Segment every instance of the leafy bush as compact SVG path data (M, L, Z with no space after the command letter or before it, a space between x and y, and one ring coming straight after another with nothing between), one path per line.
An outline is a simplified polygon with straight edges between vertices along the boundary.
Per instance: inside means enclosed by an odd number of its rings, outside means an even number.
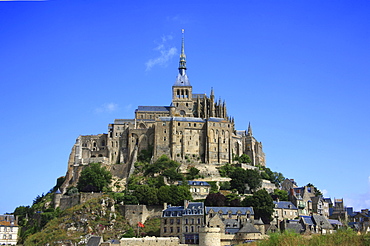
M84 192L96 192L107 191L109 186L111 182L112 176L110 172L103 167L101 167L101 164L97 163L93 163L88 166L82 170L77 186L78 190Z

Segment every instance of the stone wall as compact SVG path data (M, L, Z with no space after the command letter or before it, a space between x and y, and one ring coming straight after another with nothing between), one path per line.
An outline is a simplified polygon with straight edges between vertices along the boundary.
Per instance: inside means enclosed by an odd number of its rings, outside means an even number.
M146 220L150 218L156 217L160 218L162 213L163 207L164 206L156 206L136 205L121 205L120 207L120 211L123 216L128 220L130 225L133 226L137 226L138 222L145 223Z
M59 206L61 210L64 210L72 207L81 203L87 202L85 201L95 198L100 197L104 194L102 193L77 193L79 194L74 194L70 196L64 195L60 198Z
M120 246L179 246L180 243L179 238L175 237L165 237L167 238L161 237L145 237L143 238L124 238L120 239ZM102 243L101 246L112 246L114 245L110 243ZM184 246L186 245L181 244L182 245ZM113 244L115 245L117 245L118 244Z

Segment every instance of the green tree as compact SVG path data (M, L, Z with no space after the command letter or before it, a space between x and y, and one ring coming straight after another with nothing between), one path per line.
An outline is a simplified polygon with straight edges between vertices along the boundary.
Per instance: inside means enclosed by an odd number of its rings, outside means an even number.
M194 167L191 167L188 171L187 179L190 180L192 180L198 177L200 170Z
M285 178L282 173L278 172L274 172L273 174L273 178L272 182L276 184L275 185L276 187L280 187L280 185L285 179Z
M93 192L107 191L109 186L111 182L112 176L110 172L103 167L102 167L100 163L93 163L88 166L82 170L80 177L78 181L77 186L78 190L84 192L88 192L95 191Z
M314 189L314 191L313 192L316 197L321 196L323 195L321 191L316 187L312 184L310 183L309 182L306 186Z
M148 165L145 171L144 175L147 176L153 176L156 174L162 174L165 170L173 168L175 168L175 169L180 166L180 164L170 159L165 155L161 155L163 156L159 157L157 161L156 161L152 164Z
M158 204L158 200L157 193L158 189L154 187L150 187L149 185L141 185L137 187L133 193L133 194L137 199L140 204L150 205L154 205Z
M231 189L236 189L240 194L244 194L244 191L246 187L245 185L248 184L249 188L252 190L254 190L260 187L262 183L262 180L260 174L257 170L252 170L248 169L246 170L242 168L239 167L238 166L230 176L231 180L230 183Z
M170 198L169 200L172 205L179 205L183 204L183 201L186 200L191 200L192 198L189 188L189 186L185 185L181 185L177 186L175 185L171 185L170 188Z
M207 206L225 206L227 203L227 199L223 194L219 193L212 193L208 194L204 202L204 205Z
M253 196L246 197L242 202L242 205L245 206L249 207L253 207L255 215L256 220L257 219L261 218L264 222L265 224L269 223L272 219L273 209L274 207L273 200L266 190L265 189L261 189L254 193Z
M170 168L163 171L163 176L167 177L168 178L167 180L173 183L173 182L178 181L182 181L184 180L184 176L180 173L177 172L175 167L171 168Z
M230 177L231 173L233 173L235 169L236 168L232 165L228 163L226 163L226 164L222 166L219 168L219 172L221 177Z
M286 201L290 200L288 198L288 192L284 190L277 189L276 188L272 194L278 196L280 201Z

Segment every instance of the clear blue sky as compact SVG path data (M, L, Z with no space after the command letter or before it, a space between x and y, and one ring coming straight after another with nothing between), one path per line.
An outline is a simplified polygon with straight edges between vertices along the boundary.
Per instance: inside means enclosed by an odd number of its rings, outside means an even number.
M171 88L176 78L181 39L181 29L185 28L185 48L189 78L195 92L208 94L213 86L216 96L226 100L229 114L235 117L237 130L246 129L250 121L255 137L263 142L268 167L296 180L302 186L312 182L329 198L344 198L345 205L360 208L370 208L370 170L369 166L370 138L370 80L370 1L274 1L249 0L237 1L185 1L52 0L46 1L0 2L0 22L1 142L0 213L11 212L19 205L30 205L36 196L47 192L55 185L56 179L66 174L68 155L78 135L106 133L108 124L119 118L133 118L135 108L140 105L169 105L171 100Z

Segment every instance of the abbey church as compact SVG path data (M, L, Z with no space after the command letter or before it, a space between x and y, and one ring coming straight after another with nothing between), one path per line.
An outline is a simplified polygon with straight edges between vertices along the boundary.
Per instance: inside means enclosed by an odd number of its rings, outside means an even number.
M172 94L169 106L139 106L135 111L135 119L115 119L113 123L108 125L108 133L95 135L79 136L73 146L68 165L67 181L71 181L76 178L72 171L73 167L80 167L90 163L99 162L105 165L123 164L127 173L136 161L137 155L143 150L153 150L152 160L155 160L162 155L166 155L171 159L183 164L190 163L195 164L199 163L212 164L233 163L233 155L247 154L251 159L251 165L265 165L265 155L262 149L262 144L255 139L250 124L247 130L239 131L235 130L234 119L228 116L225 102L216 101L213 89L211 89L210 95L193 93L193 88L186 73L187 67L184 46L184 37L182 37L181 51L177 77L172 87Z

